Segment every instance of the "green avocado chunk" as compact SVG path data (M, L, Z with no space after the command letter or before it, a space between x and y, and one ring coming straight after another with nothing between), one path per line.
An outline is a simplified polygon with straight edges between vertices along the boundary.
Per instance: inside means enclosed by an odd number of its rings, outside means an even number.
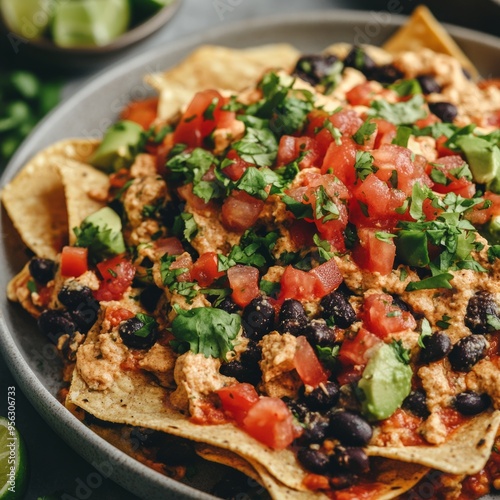
M497 146L482 138L470 135L466 135L456 140L457 144L464 153L470 166L475 182L490 184L500 188L500 150ZM500 193L500 189L495 191Z
M369 420L381 420L390 417L401 404L411 391L411 385L412 371L410 367L399 360L394 349L389 344L382 344L380 348L373 354L363 372L363 375L358 384L358 388L361 393L362 412Z
M494 215L487 224L480 229L480 233L486 238L491 245L500 245L500 215Z
M122 225L120 217L115 211L108 207L105 207L85 218L80 227L75 229L75 233L77 237L76 246L88 247L91 259L97 262L105 258L124 253L126 249L122 233Z
M90 160L90 163L97 168L110 172L116 171L129 165L133 159L133 152L137 147L141 140L143 135L143 128L138 124L134 122L126 120L122 120L111 126L107 131L101 143Z
M128 0L72 0L59 3L56 9L52 25L52 36L55 43L62 47L97 46L102 46L108 44L127 31L130 21L131 14Z

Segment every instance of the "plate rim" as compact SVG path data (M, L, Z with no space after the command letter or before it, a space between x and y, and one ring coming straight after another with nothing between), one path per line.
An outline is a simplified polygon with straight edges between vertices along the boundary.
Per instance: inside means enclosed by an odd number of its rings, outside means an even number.
M336 24L367 23L374 11L339 9L326 10L300 11L282 15L278 14L231 22L225 25L212 27L195 34L187 34L162 46L153 47L144 53L139 53L130 58L123 57L115 63L88 78L73 95L63 101L40 122L22 144L5 169L0 179L0 189L13 178L29 157L36 153L35 147L48 125L60 115L65 116L79 101L92 94L132 69L145 68L150 64L171 51L175 54L190 50L201 44L216 43L219 38L227 39L232 34L237 35L241 30L250 31L279 25L280 27L299 24L331 23ZM168 491L170 498L183 498L214 499L214 497L191 486L172 479L152 470L118 449L97 435L65 409L49 391L42 381L30 367L27 360L17 346L14 333L9 330L4 315L3 308L0 308L0 350L10 371L28 399L38 413L74 451L83 457L88 463L92 463L88 456L63 434L57 426L62 424L74 430L99 452L96 456L109 460L120 466L121 473L131 474L161 488L163 492ZM444 24L448 32L455 38L484 44L500 52L500 38L458 26ZM390 20L383 25L383 29L399 27L409 16L390 13Z

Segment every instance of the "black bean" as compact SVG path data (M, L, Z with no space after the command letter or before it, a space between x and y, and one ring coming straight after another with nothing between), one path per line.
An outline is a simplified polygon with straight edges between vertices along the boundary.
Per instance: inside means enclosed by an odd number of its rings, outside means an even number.
M136 449L140 447L152 447L157 445L160 433L157 431L148 428L142 427L132 427L130 434L130 439L133 449Z
M324 453L320 451L307 448L300 448L297 454L297 457L300 463L308 470L312 472L317 474L321 474L325 473L328 469L329 461L329 457Z
M347 67L353 67L357 69L367 76L370 74L370 73L376 66L375 62L370 58L362 48L354 46L347 55L344 60L344 65Z
M326 77L330 74L333 66L339 59L333 55L305 55L300 58L297 63L294 72L295 75L313 85L317 85Z
M249 383L253 385L257 385L261 379L262 373L258 364L256 363L250 366L243 364L241 360L235 360L222 364L219 371L223 375L236 378L240 382Z
M287 332L297 336L303 333L304 328L307 326L308 320L304 309L301 303L294 299L286 299L282 305L279 313L277 329L283 333Z
M226 296L216 307L225 311L229 313L234 313L238 312L239 308L239 307L233 300L230 296Z
M446 102L429 102L428 104L430 111L444 122L453 122L458 113L457 107L450 103Z
M331 414L330 421L329 430L332 436L336 438L343 444L347 446L364 446L370 441L373 432L369 423L363 418L357 414L350 411L339 411Z
M451 350L451 341L448 335L444 332L437 332L429 336L424 337L422 341L424 346L419 354L419 361L422 363L430 363L444 358Z
M81 304L90 303L95 301L92 291L88 286L82 285L76 281L70 281L61 288L58 294L58 298L59 302L70 310L76 310Z
M74 334L76 327L74 322L68 312L59 310L46 310L38 317L38 326L42 333L48 337L50 341L56 344L60 336L67 334L71 336Z
M157 459L164 464L171 466L186 465L193 462L197 456L192 443L188 440L167 435L161 432L158 438L158 448Z
M254 299L244 308L242 316L242 322L244 334L247 337L254 340L259 340L273 329L275 312L274 308L266 298L262 297L258 297Z
M322 314L323 318L327 319L333 317L335 324L341 328L347 328L356 321L356 314L353 308L347 298L342 292L335 291L322 298L320 304L323 310Z
M304 426L304 430L298 441L300 445L318 444L322 443L327 436L328 429L329 425L328 419L324 417L317 413L310 413L303 424Z
M413 391L407 396L403 402L402 407L406 410L410 412L419 417L426 419L430 414L430 413L427 407L427 401L426 392L422 389L418 389Z
M83 304L75 310L69 312L69 313L75 324L76 328L79 332L84 334L88 332L96 322L98 318L99 304L98 300L87 304Z
M133 317L121 323L119 327L119 333L125 345L132 348L142 349L146 349L152 346L155 342L158 336L158 330L156 325L149 325L144 337L135 334L147 325L137 317Z
M163 291L158 287L154 285L148 285L143 290L140 295L140 301L143 306L148 312L152 312L155 310L159 300L163 293Z
M454 401L454 406L459 413L469 416L476 415L484 411L491 405L491 400L487 393L480 394L476 392L472 391L466 391L457 395Z
M55 266L55 261L48 259L35 257L30 260L29 267L29 271L34 280L40 284L44 285L54 278Z
M313 345L326 346L330 346L335 343L336 337L335 330L326 324L325 320L321 319L314 319L305 327L304 333L308 341Z
M283 400L290 410L295 417L300 421L304 421L309 414L309 410L305 403L286 397L284 397Z
M304 394L303 398L309 408L313 411L321 411L330 409L336 405L340 396L340 392L338 384L332 381L328 381L321 384L310 392Z
M440 93L442 89L433 76L424 74L425 75L420 75L416 77L416 78L419 83L422 90L423 94L427 95L433 93Z
M472 335L463 338L456 343L448 355L448 358L452 367L455 371L464 372L470 371L470 370L480 359L484 358L487 344L484 336L478 335Z
M370 469L370 463L368 457L362 448L356 447L348 447L346 448L339 446L335 448L335 452L330 457L330 463L335 471L339 469L355 474L362 474L368 472Z
M233 469L228 471L213 487L210 492L215 497L226 500L248 500L252 498L252 488L254 491L258 483L255 483L242 473Z
M367 76L369 79L377 81L381 83L392 83L404 77L404 73L402 72L392 64L384 64L386 65L376 66L368 72Z
M254 364L258 363L261 359L262 355L262 347L255 342L250 340L247 345L245 351L241 354L240 358L243 364L250 364L254 363Z
M491 293L484 291L480 291L470 298L467 306L465 320L465 325L475 334L482 334L499 330L500 317L497 304L494 297Z

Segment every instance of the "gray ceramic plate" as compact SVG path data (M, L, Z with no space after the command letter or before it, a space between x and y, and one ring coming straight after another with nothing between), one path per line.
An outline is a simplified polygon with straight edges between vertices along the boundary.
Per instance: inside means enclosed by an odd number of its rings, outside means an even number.
M305 52L319 51L330 43L341 41L381 44L405 19L396 15L332 10L331 12L301 13L262 20L252 20L224 28L220 27L170 47L162 47L117 65L94 79L59 107L41 123L20 149L8 167L2 179L2 185L10 180L21 167L35 152L60 139L72 137L98 137L115 120L120 109L127 101L148 95L149 91L142 81L144 73L162 70L180 61L196 46L202 43L212 43L240 47L283 41L292 43ZM148 499L165 498L214 498L204 493L214 483L210 479L211 473L199 475L188 485L175 482L143 466L100 439L78 421L57 402L55 396L59 386L58 371L60 367L53 349L37 331L34 322L15 305L9 304L4 293L0 292L0 346L9 366L21 387L44 419L83 457L94 464L104 464L113 479L137 495ZM449 31L475 63L483 76L500 76L500 39L463 29L450 27ZM26 260L23 246L2 209L1 225L3 239L0 248L0 260L3 264L0 279L0 290L5 290L8 280L19 271Z

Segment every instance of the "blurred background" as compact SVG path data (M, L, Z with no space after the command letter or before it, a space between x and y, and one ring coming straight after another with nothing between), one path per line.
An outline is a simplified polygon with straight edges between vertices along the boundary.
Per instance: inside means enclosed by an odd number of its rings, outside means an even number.
M417 0L134 0L130 0L130 11L121 14L120 22L101 9L63 13L59 28L47 28L48 36L42 40L30 41L26 36L15 34L5 17L11 16L22 34L27 28L27 8L37 0L0 0L4 15L0 33L0 169L4 167L12 155L39 120L60 101L71 95L112 64L162 45L175 46L179 39L238 21L286 13L317 10L350 9L408 14L417 6ZM93 469L61 440L37 414L17 386L17 414L18 426L28 445L31 472L28 492L25 498L38 499L78 498L111 500L115 499L128 500L134 497L109 481L105 481L96 489L79 490L81 478L89 477ZM500 4L493 0L430 0L423 1L440 21L473 29L500 37ZM94 49L73 49L71 45L93 37L90 27L97 12L100 23L109 15L112 21L105 31L105 39L93 40L104 45ZM17 384L0 355L0 394L4 394L8 386ZM0 415L6 415L6 397L0 398ZM137 1L151 9L146 12L137 12ZM89 0L93 2L110 5L120 0ZM59 0L41 0L48 6ZM78 37L67 27L73 23ZM45 18L35 24L43 25Z

